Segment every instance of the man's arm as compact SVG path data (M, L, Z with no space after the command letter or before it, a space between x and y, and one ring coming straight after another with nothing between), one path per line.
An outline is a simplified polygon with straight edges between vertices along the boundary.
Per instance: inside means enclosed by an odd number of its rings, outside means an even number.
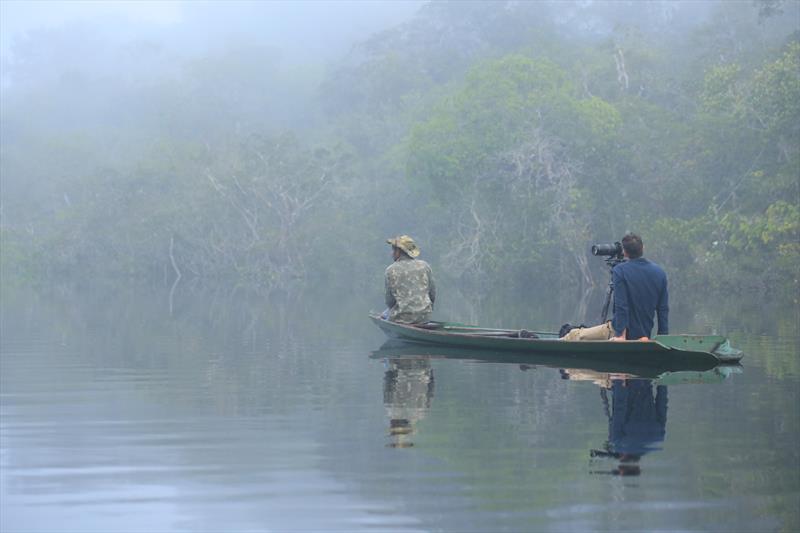
M669 314L669 301L667 281L665 277L663 289L659 298L659 302L657 307L658 333L660 335L664 335L669 334L668 316Z
M391 289L391 285L390 280L388 272L385 277L385 302L388 308L392 308L396 304L396 300Z
M432 273L432 271L429 266L428 271L429 291L429 297L433 306L435 302L436 296L436 289Z
M613 297L614 300L612 326L617 337L624 336L629 324L629 318L628 295L627 286L616 268L612 272L612 280L614 292Z

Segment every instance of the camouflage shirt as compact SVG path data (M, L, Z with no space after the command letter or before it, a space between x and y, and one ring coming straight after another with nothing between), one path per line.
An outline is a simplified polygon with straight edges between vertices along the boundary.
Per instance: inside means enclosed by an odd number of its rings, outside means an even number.
M404 323L422 323L429 320L435 299L435 288L431 268L425 261L404 256L388 266L385 272L385 301L390 310L389 320Z

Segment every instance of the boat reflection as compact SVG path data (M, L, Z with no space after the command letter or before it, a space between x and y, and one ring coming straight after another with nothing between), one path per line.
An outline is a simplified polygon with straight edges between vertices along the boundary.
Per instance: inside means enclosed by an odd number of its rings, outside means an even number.
M371 354L372 358L383 359L386 366L384 377L384 404L389 422L390 447L403 448L412 447L417 423L428 414L434 394L434 378L431 359L456 359L517 365L522 370L541 367L557 370L563 380L591 382L599 387L601 400L608 422L608 438L600 448L590 450L592 468L591 473L627 476L641 475L640 460L648 453L661 449L666 435L668 396L667 387L671 385L706 383L718 383L743 370L740 365L723 365L712 368L637 364L632 366L629 362L616 362L611 359L595 360L583 357L514 354L505 352L495 353L409 343L392 340ZM617 463L612 467L599 470L595 468L609 460Z
M653 451L660 450L665 439L668 401L668 385L708 383L718 383L743 370L740 365L725 365L704 372L690 371L666 372L655 379L644 379L632 374L597 372L585 369L559 369L562 379L574 381L588 381L600 387L600 395L608 422L608 438L601 449L590 449L590 457L599 460L610 459L619 463L609 470L591 470L592 474L606 474L626 476L637 476L641 474L640 461L644 455Z
M664 371L655 376L645 376L631 372L602 372L584 368L558 368L562 379L573 381L587 381L605 389L610 389L614 380L625 380L651 378L659 385L700 384L720 383L727 379L733 374L742 373L742 365L720 365L709 370L703 371L686 370L680 371Z

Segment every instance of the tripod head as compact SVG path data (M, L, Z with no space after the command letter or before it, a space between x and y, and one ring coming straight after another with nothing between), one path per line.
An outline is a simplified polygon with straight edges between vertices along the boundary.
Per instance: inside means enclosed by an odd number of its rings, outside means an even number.
M616 266L626 261L625 260L624 256L618 256L614 256L606 257L605 262L609 269L609 273Z

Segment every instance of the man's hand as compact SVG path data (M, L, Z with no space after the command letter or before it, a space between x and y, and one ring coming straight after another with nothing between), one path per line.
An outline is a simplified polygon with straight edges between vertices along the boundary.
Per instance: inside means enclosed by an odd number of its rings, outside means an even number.
M613 337L609 340L614 341L626 341L624 334L620 336L617 336Z

